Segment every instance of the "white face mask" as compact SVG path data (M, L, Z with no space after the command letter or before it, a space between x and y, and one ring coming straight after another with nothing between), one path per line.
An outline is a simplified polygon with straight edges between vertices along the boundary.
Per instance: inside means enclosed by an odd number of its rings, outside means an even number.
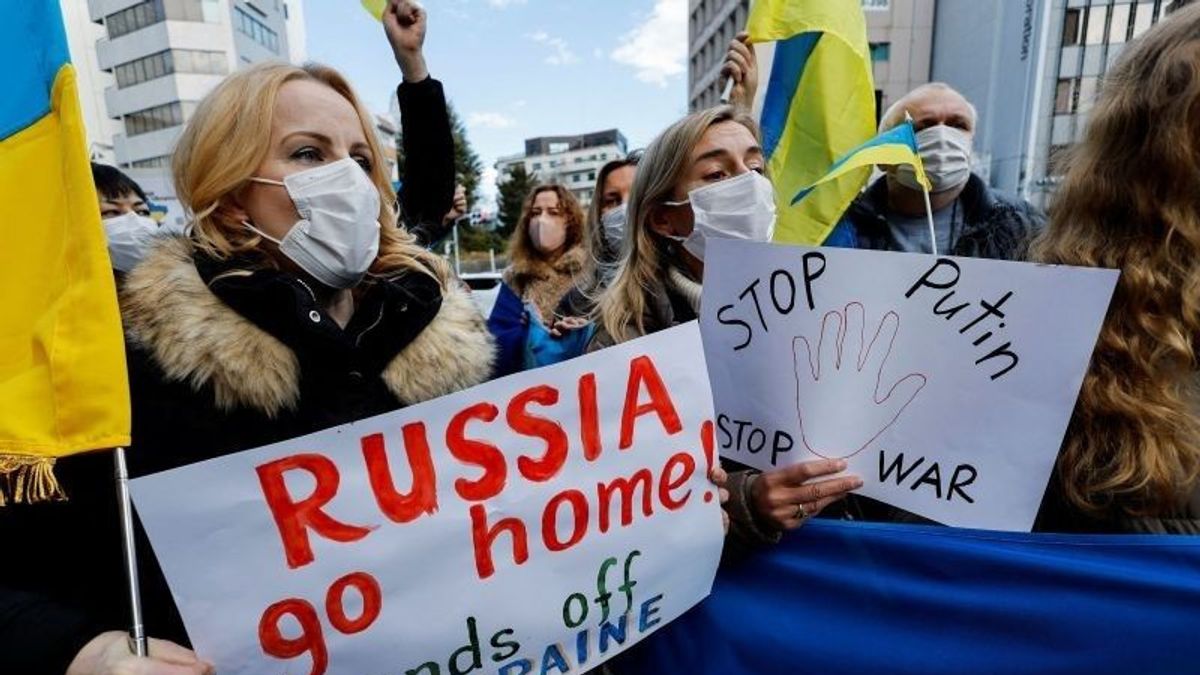
M688 199L682 202L665 202L669 207L690 203L694 214L693 232L685 237L670 237L682 242L685 249L700 261L704 259L705 242L707 238L727 238L763 242L769 241L773 238L776 216L776 208L773 187L767 178L753 170L741 175L689 191Z
M916 134L919 152L927 176L935 193L959 187L969 179L972 144L972 136L961 129L944 125L936 125L922 130ZM902 185L916 191L923 191L923 187L916 179L913 167L906 165L898 165L895 171L895 178Z
M158 231L158 223L152 219L132 212L103 220L108 249L113 269L127 273L141 261Z
M623 240L627 214L625 205L621 205L610 209L602 214L600 222L604 239L612 249L620 249Z
M357 285L375 259L379 249L380 227L379 222L380 198L378 190L358 163L349 157L326 165L287 175L282 182L256 177L249 179L256 182L285 187L301 217L281 240L269 236L249 223L243 224L261 236L278 244L280 252L321 283L332 288L345 289Z
M543 253L553 253L562 247L566 238L566 224L555 222L538 217L531 220L529 224L529 233L534 246L537 250Z

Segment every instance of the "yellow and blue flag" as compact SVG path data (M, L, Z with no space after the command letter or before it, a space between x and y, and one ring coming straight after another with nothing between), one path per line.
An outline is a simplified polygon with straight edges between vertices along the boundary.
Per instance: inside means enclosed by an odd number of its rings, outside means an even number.
M767 84L760 117L766 154L777 196L776 241L813 245L822 243L869 178L870 168L851 169L794 206L791 196L818 180L837 159L875 134L875 97L865 20L860 0L755 0L746 26L752 43L776 42L769 74L763 74Z
M0 63L4 64L5 103L0 108L0 294L6 306L0 320L0 503L38 501L62 496L51 470L56 457L88 450L128 445L130 437L130 409L123 340L114 282L89 163L83 123L58 0L23 0L4 3L0 13Z
M923 165L918 149L913 123L909 120L860 145L835 162L824 176L799 192L791 200L791 204L795 205L805 198L818 186L864 167L869 168L875 165L913 165L917 181L928 191L933 189L923 169Z

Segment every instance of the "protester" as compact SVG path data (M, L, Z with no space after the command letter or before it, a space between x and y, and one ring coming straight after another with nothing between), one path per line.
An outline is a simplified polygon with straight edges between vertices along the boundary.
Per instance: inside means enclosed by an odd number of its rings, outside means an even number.
M577 200L567 189L559 185L540 185L532 189L524 203L521 215L510 239L508 252L510 265L503 274L503 285L489 320L489 328L498 339L500 352L497 374L501 375L565 360L582 353L591 332L574 331L583 323L574 319L561 323L566 318L558 315L555 308L573 288L584 271L587 254L584 242L584 218ZM563 330L573 333L564 341Z
M937 251L942 254L1007 260L1021 258L1029 239L1044 225L1044 216L1025 201L996 192L971 170L972 143L977 121L976 109L960 94L946 84L936 82L920 86L897 101L882 115L880 130L885 131L905 122L906 114L912 117L924 170L933 187L929 197L937 240ZM853 202L843 218L851 223L859 248L915 252L932 252L924 193L910 165L886 167L886 173Z
M110 258L114 271L120 278L141 260L160 228L158 223L150 217L150 210L147 198L140 186L117 168L92 162L91 166Z
M382 17L386 35L404 79L397 88L397 100L400 109L401 141L404 159L400 174L400 222L425 246L432 246L449 234L454 221L444 219L456 206L454 144L443 86L430 75L423 51L428 22L427 12L414 0L390 0Z
M768 241L775 223L774 191L765 175L765 164L756 123L749 115L732 106L720 106L689 115L667 129L644 151L628 198L624 258L615 279L601 298L595 315L599 327L588 350L597 350L696 319L703 280L706 241L713 237ZM729 473L731 533L739 544L752 545L776 542L784 529L793 529L862 484L860 479L848 476L812 482L808 480L841 472L846 467L842 460L821 460L760 474L750 469Z
M1197 372L1197 338L1200 332L1200 90L1200 6L1183 8L1129 45L1106 74L1081 143L1069 153L1066 174L1052 206L1050 226L1031 246L1035 262L1120 269L1121 273L1036 526L1041 530L1200 534L1200 376Z
M599 171L592 201L588 210L584 241L587 254L584 272L574 288L564 297L557 310L559 315L569 319L559 322L562 329L581 326L594 309L596 300L615 275L625 234L626 204L641 152L637 150L625 157L608 162Z
M191 236L164 238L126 278L122 298L133 422L130 473L141 475L264 445L431 399L484 381L492 369L493 349L481 317L444 262L395 225L394 198L369 117L342 76L328 67L261 63L230 76L201 102L181 136L172 161L178 196L193 217ZM0 633L4 672L72 674L132 672L205 672L201 666L171 671L165 663L183 648L164 646L157 671L147 661L132 666L121 630L128 626L110 456L70 457L59 462L58 476L71 502L1 510L0 534L6 542L21 542L22 556L4 556L0 573L0 625L22 627ZM182 645L189 641L152 551L138 532L142 598L146 624L154 635Z

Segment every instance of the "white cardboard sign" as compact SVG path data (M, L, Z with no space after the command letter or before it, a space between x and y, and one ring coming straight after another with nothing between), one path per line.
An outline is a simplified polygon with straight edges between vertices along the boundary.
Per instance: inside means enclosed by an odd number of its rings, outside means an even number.
M270 673L393 674L425 675L578 673L591 669L670 621L709 594L723 539L718 495L705 475L712 461L712 408L697 324L692 323L559 365L509 377L437 400L281 443L134 480L131 491L197 651L225 675Z
M758 244L721 239L708 242L700 321L717 416L717 443L723 456L765 470L823 457L847 459L849 470L865 480L860 493L948 525L1018 531L1031 530L1117 278L1117 271L872 251Z

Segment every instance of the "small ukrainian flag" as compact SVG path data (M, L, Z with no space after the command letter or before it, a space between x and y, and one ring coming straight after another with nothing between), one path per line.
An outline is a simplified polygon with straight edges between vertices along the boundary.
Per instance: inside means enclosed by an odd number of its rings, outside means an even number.
M913 123L910 119L858 146L836 161L824 176L815 182L799 191L790 202L793 206L802 200L818 186L860 168L876 165L897 165L906 164L914 167L916 178L928 193L931 189L931 185L923 169L923 165L919 153Z

